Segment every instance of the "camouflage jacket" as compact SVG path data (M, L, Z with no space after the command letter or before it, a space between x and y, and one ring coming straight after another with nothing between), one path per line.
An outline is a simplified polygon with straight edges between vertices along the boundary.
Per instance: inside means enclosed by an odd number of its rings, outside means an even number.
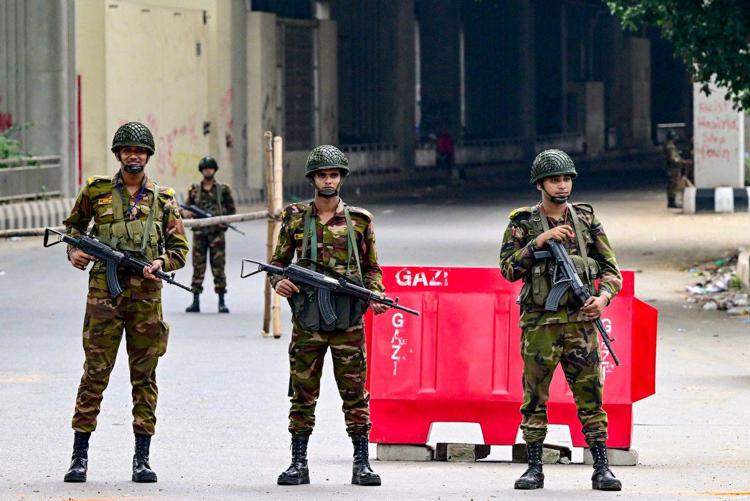
M500 255L500 266L502 275L509 281L523 280L527 284L531 279L530 270L534 264L533 251L533 241L542 231L538 224L534 224L532 218L539 211L534 207L524 207L512 211L509 216L509 223L504 234ZM588 257L596 261L599 267L599 292L605 292L612 298L620 291L622 284L622 277L617 264L615 256L605 232L592 207L587 204L573 204L582 227ZM584 321L580 316L580 306L561 306L558 312L545 312L544 308L522 303L520 327L529 326ZM563 224L573 225L571 212L567 211L561 220L548 219L550 228ZM573 238L564 244L567 251L572 255L579 254L577 238Z
M155 182L144 176L144 196L135 204L137 196L131 194L123 188L119 171L113 177L99 176L90 177L79 193L69 217L63 221L68 235L79 236L85 234L91 220L95 221L91 236L97 236L97 225L114 223L114 214L112 197L122 194L126 207L134 206L128 217L133 220L138 219L147 220L153 203ZM185 264L189 248L178 206L173 189L160 186L158 192L158 202L162 215L161 221L153 221L163 247L163 252L157 257L164 262L163 270L168 272L182 268ZM147 299L160 297L161 282L147 279L140 275L130 273L120 270L119 277L124 290L124 296L136 299ZM90 270L89 287L92 293L107 297L106 271L103 263L97 261Z
M665 162L665 166L667 170L672 169L679 169L688 162L681 157L679 149L673 141L669 141L663 146L663 151Z
M328 268L340 274L347 274L347 261L349 261L349 274L357 276L356 262L354 258L347 259L347 244L348 236L346 220L344 214L344 202L340 201L335 214L327 223L323 224L318 216L316 206L310 202L290 204L282 211L282 225L272 262L276 266L288 266L296 255L297 260L301 258L304 236L304 218L306 210L312 205L312 217L317 235L317 262L323 265L318 271L324 274ZM378 263L372 214L363 209L347 205L354 229L361 266L363 286L374 291L383 292L382 273ZM274 286L280 281L280 277L271 275L269 278ZM304 261L301 266L309 267Z
M186 205L195 205L200 208L210 212L215 216L226 215L231 215L236 213L236 209L231 190L228 185L219 183L215 181L210 191L203 190L202 183L197 183L190 186L188 190L188 196L186 201ZM214 225L210 227L192 228L193 231L206 231L220 229ZM226 227L220 230L226 232Z

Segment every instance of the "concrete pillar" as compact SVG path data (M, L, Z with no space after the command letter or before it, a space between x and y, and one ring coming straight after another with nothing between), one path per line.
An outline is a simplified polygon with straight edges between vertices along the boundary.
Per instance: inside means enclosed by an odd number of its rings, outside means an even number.
M570 88L575 89L582 100L582 105L579 113L582 133L583 132L586 144L586 152L588 156L595 157L601 154L605 148L604 140L605 128L605 119L604 86L603 82L586 82L579 84L570 84Z
M235 186L242 187L250 186L248 179L248 154L247 131L248 120L247 81L246 8L244 0L231 0L230 11L228 22L231 32L230 42L231 46L230 58L231 62L230 112L231 116L229 125L225 130L226 135L224 139L227 153L233 172L232 181Z
M264 131L269 130L276 134L280 133L278 74L279 68L276 19L276 14L261 12L249 12L247 16L246 33L247 129L247 187L253 189L262 189L265 185L263 172L264 150Z
M380 26L383 31L381 39L387 48L383 69L382 91L380 95L383 100L382 116L385 124L384 131L384 139L388 142L395 143L398 147L401 167L405 169L413 169L415 152L415 87L414 4L413 0L388 0L384 5L383 19L389 20Z
M10 0L2 3L0 10L3 28L0 34L0 62L6 63L0 67L8 72L0 76L0 108L14 124L33 124L21 136L23 149L34 155L59 155L61 159L61 189L64 195L72 196L75 190L76 158L75 72L73 35L74 31L74 9L73 0Z
M619 102L620 110L619 114L621 127L618 136L618 146L622 148L647 148L652 145L651 136L651 95L650 88L651 84L650 65L650 43L648 39L636 37L626 37L623 41L622 57L623 71L620 75L622 79L620 88L621 92Z
M533 1L521 2L520 23L520 55L519 68L522 84L522 105L524 149L529 166L536 153L536 68L534 36L535 23Z
M316 144L338 144L338 73L337 50L337 27L335 21L327 20L320 20L318 27L315 31L318 68L318 80L316 88L317 92L317 108L318 124L316 128L318 136L316 140Z

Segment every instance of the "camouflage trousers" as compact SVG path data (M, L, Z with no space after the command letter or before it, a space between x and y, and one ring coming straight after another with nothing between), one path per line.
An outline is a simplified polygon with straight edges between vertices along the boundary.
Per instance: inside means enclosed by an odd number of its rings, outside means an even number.
M674 198L679 190L682 174L681 169L679 165L669 166L666 170L668 178L667 183L667 196L670 198Z
M572 322L572 323L552 324L523 328L521 340L521 353L524 364L523 380L524 398L521 408L522 418L521 428L524 440L528 443L544 442L547 430L547 404L549 397L549 388L556 366L561 363L565 377L573 395L584 434L588 443L607 441L607 416L602 407L603 384L601 374L598 334L592 322Z
M294 435L309 435L313 430L315 422L315 409L320 390L320 381L326 352L330 346L333 363L334 374L340 396L343 402L342 409L344 414L347 432L350 436L368 434L370 429L369 410L369 394L365 387L366 373L365 336L363 327L348 331L315 332L307 331L295 327L292 334L289 350L291 385L291 406L289 416L289 432Z
M169 328L162 318L161 299L132 299L123 295L114 300L89 291L83 329L83 344L85 359L82 376L78 391L72 426L75 431L90 432L95 430L101 402L113 368L124 329L129 363L133 405L133 432L141 434L154 435L156 421L155 412L158 394L155 371L159 358L166 352Z
M194 231L192 258L193 268L193 275L191 285L194 293L202 294L203 288L203 283L206 271L207 259L210 258L211 269L214 280L215 293L225 293L227 287L225 269L226 255L225 250L226 246L225 233L221 230L213 229L209 231Z

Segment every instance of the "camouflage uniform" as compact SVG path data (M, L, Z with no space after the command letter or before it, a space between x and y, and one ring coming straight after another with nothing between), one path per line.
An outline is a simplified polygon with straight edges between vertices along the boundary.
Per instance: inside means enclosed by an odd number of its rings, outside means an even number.
M539 206L515 209L509 216L510 221L504 235L500 256L500 265L503 276L510 281L525 280L519 299L521 309L520 326L522 330L521 353L524 364L524 399L521 409L523 438L528 443L542 443L546 435L547 419L546 405L549 397L549 386L556 366L560 363L577 405L579 418L588 443L607 442L607 417L602 408L602 385L598 336L593 323L582 318L580 307L570 296L569 292L564 295L558 312L544 312L543 301L550 289L545 262L533 260L534 239L545 230ZM586 248L588 257L596 263L590 263L591 281L598 276L600 290L613 297L619 292L622 280L614 254L602 226L590 205L573 204L582 234L564 244L568 252L577 262L582 263L579 238ZM572 211L567 210L561 220L546 219L550 227L567 224L574 228Z
M78 391L72 426L76 432L92 432L96 427L101 401L113 367L124 329L129 361L133 403L133 429L136 434L154 435L157 394L155 371L159 359L166 351L169 328L162 318L161 282L147 279L140 275L120 270L118 274L124 292L113 301L108 294L104 261L94 262L90 273L89 286L83 331L83 345L85 356L84 371ZM118 171L114 177L97 176L90 178L80 192L70 215L64 222L68 235L82 236L93 218L93 236L110 243L117 238L113 225L119 222L147 221L152 213L153 228L145 254L147 260L162 259L164 271L174 271L184 266L188 250L188 244L172 188L157 187L151 179L145 178L140 192L133 196L124 188ZM128 240L120 234L122 241Z
M225 237L226 227L212 226L213 227L193 228L193 245L192 254L193 272L192 283L193 293L202 294L208 254L210 254L211 269L214 280L215 293L225 293L227 289L225 269L226 257L225 253L226 243ZM202 183L193 184L189 189L186 205L194 205L211 213L215 216L230 215L237 213L229 185L214 182L210 191L203 190Z
M663 150L665 162L665 168L668 176L667 187L667 193L668 199L674 201L678 190L684 167L689 163L682 158L674 140L668 140L664 146Z
M369 395L365 387L366 371L365 338L363 325L361 319L344 329L325 331L313 331L305 329L299 319L293 316L293 332L289 349L291 384L291 407L289 417L289 430L292 435L308 435L312 432L315 421L315 408L319 393L324 358L327 348L331 349L336 381L343 404L347 433L351 436L368 434L370 428L369 413ZM372 215L364 209L347 206L340 200L334 216L324 225L319 218L313 203L300 203L289 205L282 213L282 227L272 261L275 266L288 266L296 255L299 264L310 267L310 263L298 260L304 257L310 258L312 250L308 251L306 256L302 255L305 213L310 209L318 244L316 262L320 267L319 271L324 273L329 270L359 279L357 269L353 259L348 258L348 232L344 208L349 210L361 264L362 282L368 289L380 292L384 291L381 270L378 264ZM280 281L282 277L268 276L274 286Z

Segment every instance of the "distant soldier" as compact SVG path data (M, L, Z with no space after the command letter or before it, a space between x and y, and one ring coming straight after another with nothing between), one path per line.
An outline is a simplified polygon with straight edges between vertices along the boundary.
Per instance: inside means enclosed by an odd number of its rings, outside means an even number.
M622 278L612 249L602 226L589 204L567 204L577 172L571 158L559 150L546 150L538 155L532 164L530 181L541 192L541 202L534 206L516 209L509 214L510 221L504 235L500 256L500 265L503 276L509 281L524 280L518 301L520 305L521 353L524 364L523 375L524 399L521 408L523 438L527 445L529 468L515 483L515 489L530 489L543 488L542 453L547 430L547 405L550 383L556 368L560 363L574 397L585 436L594 460L593 488L600 490L621 490L621 484L608 467L607 446L607 416L602 407L603 383L598 335L594 322L621 288ZM545 260L534 260L534 252L545 247L549 240L562 241L584 284L588 285L592 295L582 306L569 291L562 297L558 312L545 312L545 303L551 289L550 264ZM599 279L599 289L595 287L595 279Z
M114 299L109 296L105 263L97 260L90 271L89 288L83 329L84 369L78 392L72 425L75 433L72 463L64 478L65 482L86 482L89 438L96 427L101 402L110 377L124 330L129 362L133 404L133 428L135 439L132 480L136 482L156 482L157 478L149 463L150 438L155 433L157 393L155 371L159 358L166 352L169 328L162 318L161 283L154 275L157 270L172 271L184 267L189 246L172 188L161 187L145 175L144 168L155 150L152 134L144 124L129 121L115 132L111 149L121 166L115 176L96 176L89 178L79 194L70 215L64 222L67 234L77 237L86 234L90 220L94 221L92 236L118 250L132 253L152 264L140 274L133 274L121 269L117 275L124 291ZM68 248L68 259L74 267L84 270L94 258L73 246Z
M288 428L292 436L292 463L278 478L279 485L296 485L310 483L307 459L307 443L315 423L315 409L320 389L320 382L325 354L330 347L336 380L342 401L347 431L353 443L354 455L352 483L359 485L381 485L381 478L370 468L368 451L369 419L369 395L365 387L366 372L365 337L362 318L369 305L376 314L383 313L388 307L376 303L370 304L349 296L334 297L334 308L338 317L334 325L326 325L320 317L316 290L270 274L269 279L278 294L289 299L293 315L293 329L289 352L292 396ZM345 177L349 172L348 161L342 152L334 146L322 145L313 149L306 162L306 176L316 190L313 202L291 204L282 212L282 226L271 264L286 267L297 257L297 264L331 276L343 276L373 291L383 292L382 273L378 264L372 215L365 210L345 204L338 196Z
M215 291L219 296L218 313L230 313L225 303L225 296L227 289L225 268L226 258L226 242L225 233L227 229L226 225L220 224L215 226L197 228L193 228L193 245L192 256L193 270L192 285L194 297L193 303L184 311L189 312L200 312L200 304L199 299L202 292L207 260L210 259ZM205 157L200 160L198 168L203 176L202 182L194 184L189 188L186 205L192 205L209 212L214 216L230 215L235 214L236 210L230 187L215 181L214 177L219 168L215 159L211 157ZM186 218L193 218L194 214L188 210L182 209L182 215Z
M678 208L676 201L676 195L680 185L681 179L689 174L689 170L692 166L692 160L683 159L676 144L677 134L670 129L667 133L667 140L663 148L665 167L668 176L667 187L667 208Z

